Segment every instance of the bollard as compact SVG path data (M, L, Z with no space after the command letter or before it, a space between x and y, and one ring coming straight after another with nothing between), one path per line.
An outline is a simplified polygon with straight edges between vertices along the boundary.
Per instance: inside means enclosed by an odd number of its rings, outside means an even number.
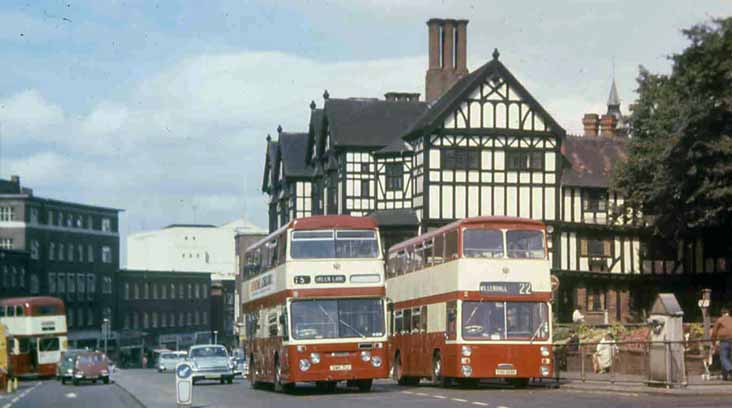
M192 405L193 381L192 375L193 371L191 364L185 361L177 364L175 369L176 381L176 400L178 408L190 408Z
M9 379L7 382L6 391L9 395L12 391L12 380Z

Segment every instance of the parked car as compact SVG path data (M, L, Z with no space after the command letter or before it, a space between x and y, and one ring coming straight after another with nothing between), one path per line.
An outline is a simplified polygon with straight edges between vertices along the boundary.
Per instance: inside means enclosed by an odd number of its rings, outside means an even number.
M78 385L82 381L90 381L95 384L98 380L102 380L104 384L108 384L110 373L107 356L101 352L84 351L79 353L75 356L72 381L74 385Z
M173 351L169 352L165 352L160 354L156 363L156 365L158 372L174 372L176 365L180 362L185 361L187 353L183 351Z
M229 359L229 357L225 347L217 344L210 344L206 345L197 345L190 348L188 354L188 359L191 363L193 371L192 380L194 384L198 381L206 379L215 380L219 380L222 384L225 382L231 384L235 375L233 363Z
M69 349L61 353L61 357L57 366L56 374L56 378L64 384L68 381L73 380L73 374L76 357L79 353L87 351L80 349Z

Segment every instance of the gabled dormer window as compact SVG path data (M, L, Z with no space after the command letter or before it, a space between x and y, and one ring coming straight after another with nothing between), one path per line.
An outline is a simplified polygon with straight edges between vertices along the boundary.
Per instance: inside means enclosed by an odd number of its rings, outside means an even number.
M591 191L586 193L583 207L584 211L595 212L603 212L607 211L607 197L605 193L601 191Z

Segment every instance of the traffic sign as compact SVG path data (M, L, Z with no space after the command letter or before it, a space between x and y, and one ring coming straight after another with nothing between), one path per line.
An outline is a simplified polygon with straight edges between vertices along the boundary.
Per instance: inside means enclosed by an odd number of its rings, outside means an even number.
M555 275L551 275L550 280L551 278L551 287L552 291L556 291L559 288L560 284L559 278Z
M193 368L189 362L184 361L177 364L175 369L176 379L176 400L178 408L185 407L191 407L192 403L192 398L193 384L192 380Z

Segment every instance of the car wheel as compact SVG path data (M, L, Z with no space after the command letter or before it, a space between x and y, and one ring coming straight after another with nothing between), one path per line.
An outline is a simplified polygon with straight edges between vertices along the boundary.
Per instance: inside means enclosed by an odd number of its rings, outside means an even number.
M66 379L62 377L61 380L62 385L65 385L66 383Z
M229 384L233 384L233 377L229 377L228 379L227 377L227 383Z
M431 381L433 385L444 387L449 387L451 384L451 379L442 375L443 370L443 366L441 360L441 355L438 350L433 357L433 365Z
M279 361L279 359L276 355L275 359L274 374L274 391L277 392L284 392L285 388L281 380L281 369Z
M105 384L109 384L110 381L109 377L104 377L103 379L103 383Z
M79 384L79 380L77 379L73 379L72 382L74 386L78 386Z

